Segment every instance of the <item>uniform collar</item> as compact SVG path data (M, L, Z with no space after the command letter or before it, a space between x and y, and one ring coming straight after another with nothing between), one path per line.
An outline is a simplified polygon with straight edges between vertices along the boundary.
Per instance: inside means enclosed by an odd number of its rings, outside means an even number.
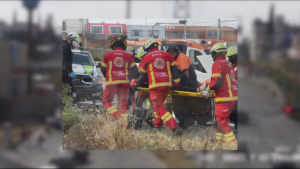
M123 48L119 47L114 50L122 50L123 52Z
M226 59L226 57L224 56L220 56L218 57L217 57L215 61L227 60Z
M151 53L149 52L159 51L159 49L157 48L153 48L153 49L148 52Z

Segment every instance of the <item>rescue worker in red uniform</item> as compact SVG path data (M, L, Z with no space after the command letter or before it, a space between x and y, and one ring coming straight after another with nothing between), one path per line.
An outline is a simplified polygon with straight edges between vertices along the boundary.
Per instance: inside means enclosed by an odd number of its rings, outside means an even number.
M238 65L237 63L238 59L237 61L238 55L238 50L237 46L231 46L228 50L227 54L226 55L227 58L230 63L231 63L233 67L234 75L237 82L238 79ZM231 120L234 124L235 132L237 135L238 131L238 119L237 102L233 111L230 116L230 122Z
M111 41L111 48L114 50L106 53L102 61L101 70L106 79L105 87L103 95L103 99L102 101L105 108L107 109L108 113L112 114L115 120L118 120L121 116L125 120L127 120L128 116L127 112L129 108L128 103L129 92L129 88L130 80L138 77L138 70L136 65L134 61L134 57L130 54L124 51L127 46L126 40L120 38L116 38ZM118 98L118 102L119 112L117 109L112 103L113 98L117 94Z
M238 80L238 68L237 59L238 61L237 56L238 58L237 54L238 56L238 50L237 46L231 46L228 50L227 55L226 53L226 57L227 57L229 62L232 64L234 73L235 79Z
M208 87L203 90L203 88L199 89L204 93L208 90L206 89L214 90L215 94L216 112L217 128L216 137L216 141L221 142L236 142L235 136L229 124L228 120L231 113L235 105L238 98L237 95L237 86L233 71L232 65L226 60L226 56L227 48L221 43L217 43L212 47L211 52L212 57L214 61L212 68L212 72L211 81Z
M166 110L164 106L164 102L168 94L170 89L174 89L178 87L180 82L179 73L177 68L176 63L172 56L168 53L158 49L158 44L154 39L150 39L145 42L144 51L148 52L144 57L139 66L140 77L136 80L132 80L132 86L135 86L137 84L142 83L148 78L149 87L150 91L150 99L154 109L154 122L156 128L161 128L163 123L166 125L169 130L173 131L173 135L181 135L182 133L181 129L179 129L178 125L171 113Z

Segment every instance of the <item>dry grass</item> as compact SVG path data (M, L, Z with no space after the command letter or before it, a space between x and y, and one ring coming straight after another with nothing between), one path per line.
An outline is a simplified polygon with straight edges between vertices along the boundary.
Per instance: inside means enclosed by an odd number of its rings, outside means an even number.
M181 137L174 137L169 130L164 127L162 130L156 130L151 128L145 127L140 130L135 130L131 128L127 129L122 126L122 121L115 121L105 114L101 114L96 116L84 116L80 123L71 128L68 133L64 134L63 143L64 149L83 150L221 150L236 150L237 145L227 145L215 143L210 139L213 138L215 132L212 127L206 127L194 126L187 129Z

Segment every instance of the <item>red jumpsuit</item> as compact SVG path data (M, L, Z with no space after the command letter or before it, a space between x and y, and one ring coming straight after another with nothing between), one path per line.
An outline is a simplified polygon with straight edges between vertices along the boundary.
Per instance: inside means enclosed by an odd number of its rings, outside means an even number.
M139 66L139 71L148 75L148 79L150 92L150 99L153 105L154 111L155 123L155 127L160 128L164 122L167 128L171 130L175 129L178 125L173 117L170 112L167 111L164 107L164 102L167 96L169 91L173 85L178 86L180 82L180 80L176 63L172 56L168 53L158 50L158 48L154 48L154 49L150 51L147 55L145 55L142 61Z
M116 50L106 53L102 61L102 67L106 67L106 75L105 73L106 81L106 86L104 90L102 103L107 110L116 120L120 118L120 115L126 119L128 114L127 113L128 109L129 83L129 74L128 76L129 69L133 68L136 65L134 61L134 57L130 54L122 50L122 48L117 48ZM112 103L113 98L117 94L118 97L119 113L116 107Z
M216 111L216 119L218 122L216 137L217 142L218 141L230 142L236 139L229 124L228 120L231 113L234 108L236 102L238 98L237 95L237 86L236 81L234 77L234 74L232 65L226 60L225 56L219 56L215 61L213 64L212 69L212 75L211 79L210 88L212 88L216 85L217 81L218 78L222 78L222 86L219 88L215 90L216 96L215 95Z

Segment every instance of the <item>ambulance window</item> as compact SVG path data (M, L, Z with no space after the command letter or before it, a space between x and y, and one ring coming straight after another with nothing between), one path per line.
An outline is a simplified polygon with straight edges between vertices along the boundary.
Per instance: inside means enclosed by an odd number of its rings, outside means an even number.
M193 63L195 69L204 73L206 73L206 71L201 63L197 58L197 56L201 55L203 54L199 51L194 50L190 50L189 52L189 56L191 59Z
M189 52L189 56L193 62L194 63L196 59L197 61L196 56L202 55L203 54L199 51L194 50L190 50Z

